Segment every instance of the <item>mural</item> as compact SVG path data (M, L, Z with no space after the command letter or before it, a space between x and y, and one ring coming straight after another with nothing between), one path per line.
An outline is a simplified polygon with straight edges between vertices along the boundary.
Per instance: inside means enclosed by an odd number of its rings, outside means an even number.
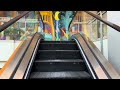
M10 36L10 40L12 40L14 38L16 40L22 40L26 39L26 36L29 36L36 32L42 33L45 37L46 40L57 40L55 41L64 40L68 40L69 36L69 27L72 20L75 15L75 12L73 11L39 11L39 13L41 16L38 20L38 13L37 15L36 11L32 11L32 12L24 17L26 20L29 19L37 19L37 22L26 22L28 23L22 22L16 22L15 25L12 26L11 29L14 29L10 31L8 30L4 30L6 31L0 34L0 39L5 40L7 36ZM17 28L17 32L15 35L15 32L14 32ZM20 12L19 10L18 14L22 13L22 11ZM8 28L9 30L10 28L10 27ZM13 35L14 37L11 36ZM11 31L11 35L10 33ZM10 34L7 34L8 33Z
M99 39L100 37L100 33L97 31L99 27L98 27L100 23L99 22L95 20L95 21L91 23L91 25L87 25L86 23L89 19L91 17L85 16L87 15L80 11L75 12L77 11L31 11L30 13L26 15L21 19L17 21L12 25L10 26L0 33L0 40L24 40L28 37L32 35L36 32L38 32L44 35L46 41L47 40L53 40L57 41L62 40L68 40L69 37L74 34L82 32L88 36L92 35L92 39L95 41ZM11 19L24 12L25 11L0 11L0 25L2 25L6 22L7 22ZM107 36L107 32L106 25L103 24L103 32L105 38ZM90 32L89 28L92 28L91 30ZM104 18L106 15L106 14L102 14L105 15ZM92 27L90 26L92 25Z
M69 35L69 25L71 21L75 14L75 12L74 11L53 11L53 13L55 13L55 15L58 15L56 17L59 17L59 20L57 20L55 19L55 21L56 23L54 24L56 28L55 28L57 34L56 35L57 40L68 40L68 35ZM58 12L60 13L58 14ZM57 13L57 14L56 14Z
M52 36L51 40L57 40L55 41L60 40L68 40L69 32L69 25L73 18L75 14L75 12L73 11L42 11L40 12L44 23L45 29L45 31L44 32L46 37L51 35Z

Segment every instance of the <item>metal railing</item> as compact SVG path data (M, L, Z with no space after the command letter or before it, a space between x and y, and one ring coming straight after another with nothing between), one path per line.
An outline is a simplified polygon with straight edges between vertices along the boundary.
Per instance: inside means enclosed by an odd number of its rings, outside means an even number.
M113 23L103 19L97 15L94 14L89 11L83 11L97 19L98 20L99 20L104 23L111 27L120 32L120 26L117 25Z
M21 18L28 14L30 11L24 11L23 13L19 15L12 19L0 26L0 32L1 32L11 25L17 21Z

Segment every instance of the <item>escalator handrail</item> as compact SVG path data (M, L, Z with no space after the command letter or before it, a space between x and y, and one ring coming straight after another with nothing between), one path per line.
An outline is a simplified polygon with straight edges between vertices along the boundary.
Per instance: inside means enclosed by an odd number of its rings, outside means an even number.
M106 79L110 78L106 76L108 75L106 75L101 67L94 56L93 53L92 54L89 48L85 42L84 40L79 33L77 34L75 34L70 37L70 40L73 40L71 39L75 40L76 38L76 42L79 42L77 44L80 48L81 46L81 49L79 48L81 52L83 57L84 57L85 62L89 69L89 71L90 71L92 76L94 76L94 79Z
M25 43L22 43L22 44L18 50L14 55L12 59L11 57L9 64L6 66L5 66L5 70L3 67L2 69L4 69L1 73L0 74L0 79L12 79L12 78L14 75L18 67L21 62L22 59L28 48L31 43L31 42L33 39L35 35L35 34L30 38L28 38L28 39L23 42Z
M88 38L85 34L81 33L81 36L86 43L87 45L88 46L95 57L97 61L102 68L106 74L106 75L112 79L120 79L119 73L118 73L112 65L105 57L105 56L102 55L102 54L92 41Z
M117 25L113 23L103 19L97 15L96 15L89 11L83 11L85 12L91 16L92 16L98 20L99 20L104 23L111 27L120 32L120 26Z
M32 65L35 58L35 56L37 53L37 52L36 48L38 49L38 45L37 48L36 46L39 40L40 40L44 39L43 35L38 33L36 33L33 38L30 44L29 44L28 48L25 53L21 60L21 62L18 67L12 79L26 79L29 74L30 71L28 70L31 70L31 66L32 68L31 64Z
M82 33L77 33L79 34L75 34L70 37L70 39L74 39L76 38L79 42L79 43L83 50L87 58L90 63L89 63L92 67L94 71L98 77L99 79L103 79L104 76L108 78L106 78L104 78L105 79L109 78L107 79L120 79L119 73L118 73L109 61L107 61L107 59L102 55L98 49L94 44L86 35ZM81 40L78 39L81 38ZM103 73L100 72L102 71ZM90 54L92 55L89 55ZM92 57L94 58L91 58Z
M19 15L12 19L0 26L0 32L1 32L14 23L29 13L31 12L29 11L24 11L23 13Z

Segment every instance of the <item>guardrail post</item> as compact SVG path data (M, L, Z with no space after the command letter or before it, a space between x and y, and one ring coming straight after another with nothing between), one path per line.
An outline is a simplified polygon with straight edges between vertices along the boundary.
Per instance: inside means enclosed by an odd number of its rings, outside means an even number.
M102 26L102 22L100 20L100 29L99 27L100 34L100 38L101 48L101 52L103 55L103 31ZM102 12L100 10L100 16L102 19Z

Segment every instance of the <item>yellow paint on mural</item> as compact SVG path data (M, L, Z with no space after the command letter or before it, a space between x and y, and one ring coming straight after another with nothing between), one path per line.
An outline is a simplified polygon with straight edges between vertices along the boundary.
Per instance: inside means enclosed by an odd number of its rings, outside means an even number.
M47 22L48 26L49 24L52 30L52 33L51 31L52 35L52 40L55 40L55 32L53 22L52 15L53 15L52 11L40 11L40 13L42 17L44 23ZM46 15L48 18L46 20ZM57 12L56 16L58 14ZM56 19L58 19L57 16ZM48 19L49 19L49 20L48 21Z
M63 32L65 37L68 39L68 35L64 32L64 30L61 31Z
M38 25L35 25L34 32L38 32Z
M55 14L55 16L53 15L55 19L55 20L59 20L59 14L60 12L58 10Z

